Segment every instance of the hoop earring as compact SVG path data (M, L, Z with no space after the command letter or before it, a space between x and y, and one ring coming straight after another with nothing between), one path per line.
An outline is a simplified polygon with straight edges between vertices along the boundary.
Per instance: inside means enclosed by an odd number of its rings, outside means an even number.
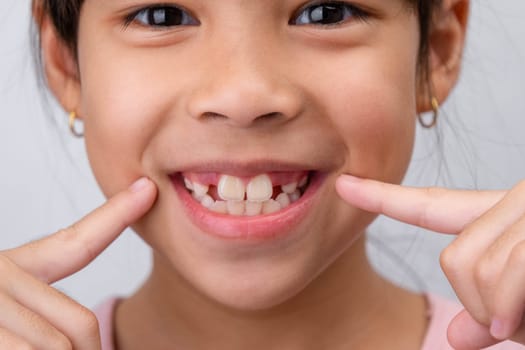
M439 111L440 107L439 102L436 97L432 96L430 100L431 105L432 109L432 119L428 122L424 120L421 114L418 115L418 120L421 126L426 129L430 129L434 127L437 123L437 122L439 115Z
M79 132L76 127L77 116L76 112L72 111L69 114L69 128L72 135L78 138L80 138L84 136L83 132Z

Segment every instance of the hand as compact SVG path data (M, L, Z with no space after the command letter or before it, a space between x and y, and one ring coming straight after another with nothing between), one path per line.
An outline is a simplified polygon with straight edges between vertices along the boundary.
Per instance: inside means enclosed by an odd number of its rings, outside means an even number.
M459 235L441 254L441 265L448 279L465 308L451 323L448 330L449 343L457 349L477 349L489 346L509 338L525 345L525 323L523 319L525 304L525 181L519 184L509 191L461 191L436 188L412 188L388 184L372 180L359 179L348 175L343 175L337 180L336 187L339 194L348 203L366 211L383 214L398 220L438 232Z
M97 319L93 313L49 285L82 269L100 254L129 225L141 217L151 208L156 197L156 188L150 180L144 178L138 181L128 189L116 195L90 214L75 224L50 236L17 248L0 252L0 349L64 349L87 350L100 349L100 339Z

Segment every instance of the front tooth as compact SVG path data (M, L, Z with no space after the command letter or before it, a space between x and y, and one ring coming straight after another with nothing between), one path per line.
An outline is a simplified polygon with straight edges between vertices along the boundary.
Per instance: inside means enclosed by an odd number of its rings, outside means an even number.
M227 175L223 175L220 179L218 185L218 194L220 198L226 201L232 200L233 201L243 201L245 194L245 186L242 180L234 176Z
M203 198L207 193L209 189L209 186L207 185L203 185L198 183L194 183L193 186L193 193L195 198L199 200Z
M230 215L234 215L238 216L243 215L245 210L245 206L244 201L227 201L227 210Z
M284 193L282 193L277 196L276 200L281 206L281 208L285 208L289 206L291 202L289 197L288 194Z
M226 201L215 201L209 208L211 211L222 214L226 214L228 213Z
M263 203L262 213L265 214L270 214L278 211L282 209L280 203L272 199L268 200Z
M273 188L271 180L269 176L265 174L256 177L251 180L248 184L246 190L247 199L250 201L259 202L263 202L268 201L271 197L273 193Z
M246 201L245 210L245 215L248 216L255 216L260 215L260 214L262 210L263 204L262 202L258 202Z
M293 193L297 189L298 183L296 182L294 182L286 185L282 185L281 188L284 193L289 194Z

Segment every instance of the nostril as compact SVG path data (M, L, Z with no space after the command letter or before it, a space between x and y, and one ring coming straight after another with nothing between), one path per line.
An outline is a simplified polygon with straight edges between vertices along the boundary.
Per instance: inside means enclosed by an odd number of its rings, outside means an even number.
M270 122L268 121L279 119L284 115L278 112L274 112L268 113L253 118L241 119L248 122L246 123L250 124L255 122L260 123ZM226 115L220 113L214 112L206 112L200 115L200 119L206 121L226 121L233 118Z
M228 117L222 114L214 112L204 112L200 117L201 119L212 120L228 119Z
M271 112L273 113L268 113L257 117L256 119L255 117L255 121L262 121L260 122L266 121L272 119L276 119L281 116L281 113L277 112Z

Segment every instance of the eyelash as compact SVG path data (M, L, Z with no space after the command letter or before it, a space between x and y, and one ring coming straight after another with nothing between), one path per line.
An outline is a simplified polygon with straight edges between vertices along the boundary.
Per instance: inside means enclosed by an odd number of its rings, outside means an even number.
M341 25L347 22L349 18L361 21L367 21L371 15L367 12L354 5L344 1L321 0L317 0L306 4L297 11L289 22L290 25L305 25L327 27L332 27ZM194 18L188 11L178 6L171 4L158 4L156 5L142 8L131 13L125 16L123 26L125 28L136 22L145 27L162 28L176 27L181 26L198 25L199 21ZM319 15L323 16L328 15L334 15L339 16L342 14L333 12L326 14L322 10L323 6L327 11L329 6L332 11L339 11L343 10L343 18L332 23L321 23L324 18L320 18L318 23L300 23L306 20L316 20L311 16ZM175 24L152 24L143 22L150 22L164 18L165 23L167 16L177 16L181 23ZM162 17L156 18L156 12L163 10ZM141 15L143 20L138 19Z
M156 4L156 5L145 7L135 11L129 14L124 18L124 22L123 27L126 28L135 22L140 22L138 24L146 27L161 28L167 28L177 26L199 25L199 23L188 11L178 6L174 6L173 4ZM183 23L175 25L149 24L141 23L141 21L137 19L140 16L146 16L147 19L154 19L155 15L155 11L159 11L164 9L164 16L170 15L166 12L170 11L172 16L174 14L173 11L175 11L175 14L180 15Z
M339 10L343 9L348 17L338 21L334 23L318 23L317 25L324 27L332 27L341 25L347 22L349 17L359 21L366 22L370 18L370 14L364 10L350 3L343 1L326 1L318 0L306 4L298 10L288 24L299 25L316 25L315 23L309 24L298 24L297 22L303 17L308 14L305 12L310 9L310 13L309 16L311 17L315 10L324 6L331 6L332 8L339 7Z

